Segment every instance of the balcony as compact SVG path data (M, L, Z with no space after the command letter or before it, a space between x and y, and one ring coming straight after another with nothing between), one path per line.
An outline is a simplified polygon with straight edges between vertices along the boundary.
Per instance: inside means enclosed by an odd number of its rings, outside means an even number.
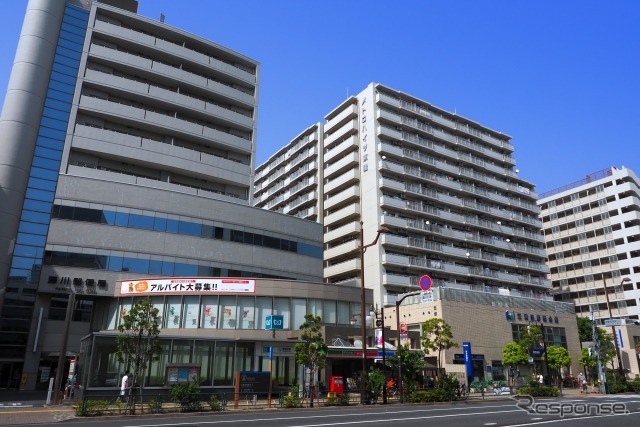
M324 278L329 278L350 273L359 271L360 267L360 258L356 258L341 263L330 266L324 268L323 272Z

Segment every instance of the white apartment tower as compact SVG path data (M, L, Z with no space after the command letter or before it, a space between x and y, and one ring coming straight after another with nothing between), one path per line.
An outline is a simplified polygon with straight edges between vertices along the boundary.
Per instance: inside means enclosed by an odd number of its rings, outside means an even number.
M359 246L362 223L365 245L373 241L380 226L392 231L382 235L379 244L369 247L364 257L365 285L373 290L376 304L392 303L398 294L419 289L418 278L427 273L433 280L434 286L510 296L532 297L548 301L551 285L545 260L544 244L533 185L518 176L509 136L380 84L371 83L364 91L347 99L327 115L325 123L313 125L257 168L255 198L257 206L318 221L324 225L324 278L327 283L358 282L361 266Z
M609 307L613 318L638 320L640 312L639 302L640 294L640 180L634 172L626 168L611 168L591 174L582 180L543 194L539 201L553 289L557 300L575 302L577 315L590 316L591 310L600 324L609 317ZM604 289L605 285L609 289L608 294L610 304L608 308Z

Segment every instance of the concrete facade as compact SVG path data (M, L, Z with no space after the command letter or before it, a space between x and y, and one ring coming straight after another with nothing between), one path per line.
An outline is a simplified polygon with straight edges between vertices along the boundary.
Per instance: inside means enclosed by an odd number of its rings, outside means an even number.
M366 89L342 102L325 116L325 122L313 126L308 182L314 182L304 202L322 214L314 218L324 226L324 281L331 284L360 283L360 273L363 268L365 287L373 291L375 304L389 308L405 293L420 290L419 281L423 275L430 275L434 289L450 289L473 295L491 296L479 305L489 312L504 297L549 304L550 312L571 310L564 305L555 309L549 280L536 192L533 184L519 177L509 136L410 95L377 83L371 83ZM298 135L257 169L255 197L256 206L293 214L303 214L289 209L286 176L280 178L279 171L294 170L288 159L304 164L306 160L292 156L302 141ZM482 323L467 323L460 336L482 337L475 345L480 348L491 348L485 360L499 360L498 350L505 342L502 335L486 334ZM372 242L381 226L391 231L381 236L378 244L367 248L363 266L360 257L360 237L362 232L364 246ZM454 320L463 315L459 308L447 305L439 317ZM577 341L576 324L565 320L566 336ZM423 318L410 318L409 328L418 328ZM569 347L575 361L580 356L573 342ZM446 353L446 366L452 367L452 354Z
M585 179L563 186L543 194L538 203L541 209L541 216L555 300L575 303L577 315L587 317L593 317L598 325L602 327L605 319L613 318L632 324L640 318L640 271L638 264L640 253L640 180L634 172L627 168L610 168L587 175ZM635 349L640 341L640 336L627 331L623 325L623 332L627 335L621 348L624 368L631 370L632 374L639 374Z
M130 277L180 276L277 278L318 282L322 280L322 232L319 224L252 207L252 180L254 168L259 64L252 59L197 36L136 14L137 2L30 0L0 122L0 136L4 145L0 153L0 287L0 388L39 388L43 372L55 370L69 292L76 294L68 351L77 355L80 337L89 333L93 305L103 298L112 298L116 281Z

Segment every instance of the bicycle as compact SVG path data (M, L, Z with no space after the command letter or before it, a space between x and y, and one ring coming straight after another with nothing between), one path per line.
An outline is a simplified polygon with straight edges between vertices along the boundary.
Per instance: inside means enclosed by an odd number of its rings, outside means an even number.
M467 386L466 385L462 385L455 389L455 400L467 400L469 395L469 390Z

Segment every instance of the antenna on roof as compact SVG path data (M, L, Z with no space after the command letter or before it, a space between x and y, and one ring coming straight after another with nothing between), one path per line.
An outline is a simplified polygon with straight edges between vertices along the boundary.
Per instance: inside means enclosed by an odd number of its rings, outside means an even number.
M165 22L165 15L162 13L160 13L160 22L163 23Z

